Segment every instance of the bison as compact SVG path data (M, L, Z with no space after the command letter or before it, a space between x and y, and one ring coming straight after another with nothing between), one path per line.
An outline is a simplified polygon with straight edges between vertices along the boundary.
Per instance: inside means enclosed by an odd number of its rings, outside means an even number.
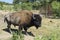
M23 27L24 29L27 33L27 29L32 26L34 26L38 29L39 26L40 28L42 19L41 16L38 14L34 14L30 11L26 10L23 10L19 12L16 12L5 15L4 20L4 22L7 22L7 26L9 31L11 32L11 27L10 27L12 23L14 26L19 26L18 29L19 31L22 30Z

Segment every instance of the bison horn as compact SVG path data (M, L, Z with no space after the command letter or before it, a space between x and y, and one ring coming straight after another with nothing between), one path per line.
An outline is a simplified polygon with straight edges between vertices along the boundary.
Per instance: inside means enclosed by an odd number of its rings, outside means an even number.
M36 19L35 16L36 15L33 15L33 19Z

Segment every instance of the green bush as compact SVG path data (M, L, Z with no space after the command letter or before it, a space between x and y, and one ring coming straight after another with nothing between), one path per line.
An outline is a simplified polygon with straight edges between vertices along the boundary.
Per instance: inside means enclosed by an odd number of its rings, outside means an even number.
M54 15L55 16L60 17L60 2L55 1L53 2L52 3L52 7Z
M21 6L22 9L32 10L32 3L28 2L30 3L22 3Z
M40 8L41 3L37 1L35 3L34 1L32 6L34 7L32 8L36 10Z
M17 11L21 9L21 4L15 4L13 8L14 8L15 11Z
M13 6L14 5L2 5L1 7L0 5L0 10L5 10L6 12L6 10L10 11L14 11Z
M14 6L14 10L16 10L17 11L23 9L21 10L26 10L24 9L28 10L32 10L32 3L28 2L30 3L24 3L26 2L19 4L15 4Z

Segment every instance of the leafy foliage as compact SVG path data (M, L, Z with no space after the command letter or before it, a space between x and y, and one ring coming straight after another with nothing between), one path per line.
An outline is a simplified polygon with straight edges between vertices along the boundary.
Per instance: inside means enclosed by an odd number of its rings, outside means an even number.
M23 10L28 9L26 10L31 10L32 8L32 3L22 3L21 7Z
M60 17L60 2L54 1L52 4L52 8L55 15L56 16Z
M0 2L0 10L7 10L12 11L10 10L15 11L17 11L22 9L25 10L25 9L30 10L39 10L41 7L44 11L45 9L45 14L46 16L46 13L48 17L48 13L47 14L46 10L48 11L48 4L52 10L54 15L53 16L57 17L55 16L60 17L60 1L58 0L20 0L16 1L18 0L13 0L13 4L6 3L4 2ZM51 8L51 6L52 6L52 7Z
M18 0L13 0L13 4L17 4L21 1L20 0L16 1Z

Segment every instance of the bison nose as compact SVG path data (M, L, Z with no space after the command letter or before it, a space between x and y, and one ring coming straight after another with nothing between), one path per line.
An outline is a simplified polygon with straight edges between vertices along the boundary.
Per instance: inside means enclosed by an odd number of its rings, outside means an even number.
M40 25L36 25L36 29L37 29L42 26Z
M36 26L36 29L38 29L38 26Z

